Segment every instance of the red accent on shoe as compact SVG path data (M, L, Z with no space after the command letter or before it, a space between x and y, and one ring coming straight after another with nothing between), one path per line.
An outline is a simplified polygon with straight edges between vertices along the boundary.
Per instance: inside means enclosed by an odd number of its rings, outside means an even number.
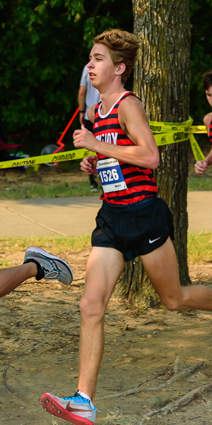
M66 409L65 409L54 400L48 393L44 393L41 397L40 401L43 408L50 414L65 420L73 424L74 425L94 425L94 422L93 422L88 419L81 417L70 412Z

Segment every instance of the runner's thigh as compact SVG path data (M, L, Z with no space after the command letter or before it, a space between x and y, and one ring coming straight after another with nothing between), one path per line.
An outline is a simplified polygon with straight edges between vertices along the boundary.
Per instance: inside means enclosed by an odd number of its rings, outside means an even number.
M169 237L166 242L159 248L148 254L141 257L142 262L145 269L150 280L156 291L162 300L165 298L179 298L181 295L181 291L178 266L177 259L174 247L172 242Z
M92 247L87 264L85 285L84 294L85 297L92 300L92 302L99 301L107 304L114 288L116 283L125 267L125 263L123 255L120 251L112 248L98 247Z

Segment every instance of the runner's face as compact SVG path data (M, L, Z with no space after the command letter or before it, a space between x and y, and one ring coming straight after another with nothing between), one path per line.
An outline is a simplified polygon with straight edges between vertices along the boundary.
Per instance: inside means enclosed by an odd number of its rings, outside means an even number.
M208 90L205 91L206 95L206 97L211 107L212 107L212 86L210 86Z
M89 75L92 86L100 90L101 86L110 85L113 80L114 80L117 67L113 63L107 47L101 44L95 44L92 49L89 58L90 60L87 66L89 69Z

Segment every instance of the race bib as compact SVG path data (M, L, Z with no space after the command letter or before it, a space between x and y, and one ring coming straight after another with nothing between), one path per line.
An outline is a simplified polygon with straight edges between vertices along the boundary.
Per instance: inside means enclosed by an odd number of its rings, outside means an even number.
M99 160L97 163L97 169L102 185L102 186L104 193L108 193L110 192L123 190L127 189L127 186L124 179L122 171L120 166L119 161L113 158L108 158L104 160Z

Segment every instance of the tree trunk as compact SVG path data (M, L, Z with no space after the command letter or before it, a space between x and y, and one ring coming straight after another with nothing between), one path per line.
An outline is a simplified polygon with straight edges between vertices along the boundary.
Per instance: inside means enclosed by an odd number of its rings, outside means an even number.
M134 91L140 98L148 116L151 121L179 123L185 121L189 118L189 82L190 46L189 0L132 0L134 16L134 32L141 41L138 57L134 72ZM175 247L178 260L181 284L186 285L190 284L187 262L187 230L188 226L187 207L188 145L188 141L160 147L160 165L155 174L159 190L158 196L166 201L172 212L175 230ZM144 304L148 305L150 300L154 303L158 302L158 298L151 286L137 258L136 261L128 263L118 285L118 290L132 300L143 298Z

